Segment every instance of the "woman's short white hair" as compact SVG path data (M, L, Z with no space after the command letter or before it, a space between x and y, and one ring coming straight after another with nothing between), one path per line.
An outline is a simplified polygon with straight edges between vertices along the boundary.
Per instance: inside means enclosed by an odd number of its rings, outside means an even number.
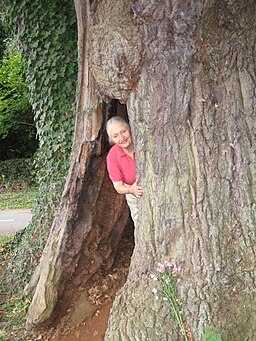
M114 143L110 135L110 130L111 126L115 123L120 123L124 125L129 131L131 131L130 126L127 121L123 118L119 116L114 116L108 120L106 126L106 130L108 135L109 141L109 142L112 146Z

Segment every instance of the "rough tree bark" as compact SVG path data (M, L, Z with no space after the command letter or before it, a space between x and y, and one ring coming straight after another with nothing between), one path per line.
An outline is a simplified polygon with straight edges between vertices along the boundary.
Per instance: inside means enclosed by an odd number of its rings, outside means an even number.
M85 70L81 69L82 79L92 71L102 95L126 101L134 139L138 163L138 174L144 189L144 196L140 203L140 212L138 225L135 231L135 246L127 282L118 294L113 306L105 339L109 341L140 340L151 341L175 340L183 339L175 324L167 314L168 306L153 299L149 275L159 261L168 260L175 261L185 269L179 288L180 295L185 303L187 321L195 339L200 341L205 325L220 325L224 340L255 340L256 324L255 275L256 254L255 233L256 184L255 87L255 52L256 6L253 0L239 0L156 1L140 0L134 1L103 1L94 1L90 9L89 2L76 1L77 7L87 4L87 15L78 16L78 22L83 23L79 30L92 33L83 42L91 41L90 45L81 46L85 54L81 61L88 61ZM42 261L41 276L36 288L28 319L29 323L39 323L46 319L34 313L37 297L45 296L46 284L57 283L54 303L47 318L52 314L57 298L57 290L64 291L63 274L70 276L78 263L75 274L81 273L80 279L86 280L86 271L77 260L86 253L87 241L94 232L92 217L104 207L104 194L95 202L95 196L108 182L104 175L104 163L99 148L99 137L91 140L81 136L85 126L91 126L91 116L87 115L84 120L78 111L76 141L70 174L60 208L60 214L55 223ZM118 46L113 34L105 35L104 22L110 30L112 23L111 16L116 19L117 15L125 15L125 20L118 20L129 26L128 37L121 30L117 30L127 43L123 49L110 49L108 45ZM85 107L95 92L92 78L83 83L87 85L82 103ZM113 193L111 207L117 207L109 225L118 220L120 230L123 221L117 219L117 213L123 209ZM51 251L58 231L63 231L64 241L59 246L59 253ZM133 50L137 42L137 54L131 60L125 55ZM100 59L87 58L90 46ZM95 51L97 39L103 41L99 52ZM122 78L120 84L113 70L114 65ZM60 265L61 273L56 277L56 265ZM89 19L91 15L92 30L88 31ZM95 259L99 260L101 253L95 253ZM113 30L118 22L113 19ZM109 67L109 57L114 61ZM92 176L92 169L98 172ZM45 268L50 270L44 275ZM104 55L104 46L108 46Z
M124 229L129 220L129 212L124 198L117 195L106 173L105 158L107 144L102 129L109 111L106 105L102 105L100 100L96 93L95 81L89 69L89 52L88 41L89 23L91 19L89 1L75 1L79 34L78 39L80 55L79 92L77 103L77 114L72 158L70 168L58 213L53 223L48 240L39 265L26 289L27 294L32 293L33 298L27 315L27 327L30 328L34 324L40 324L52 321L55 316L56 307L65 293L69 292L67 300L72 296L72 290L79 285L84 284L103 266L106 271L113 265L118 244Z
M116 298L105 340L179 340L170 327L169 317L165 317L158 302L152 302L152 297L147 289L149 285L148 276L157 261L172 259L184 268L185 274L180 285L180 292L185 303L187 320L196 340L201 340L204 325L220 325L224 340L255 340L256 323L255 278L255 179L255 124L255 5L254 1L190 1L150 2L141 0L133 8L141 27L141 34L145 48L145 61L139 84L128 100L128 113L135 129L135 142L139 163L138 167L145 193L141 203L140 218L135 235L135 248L127 282Z

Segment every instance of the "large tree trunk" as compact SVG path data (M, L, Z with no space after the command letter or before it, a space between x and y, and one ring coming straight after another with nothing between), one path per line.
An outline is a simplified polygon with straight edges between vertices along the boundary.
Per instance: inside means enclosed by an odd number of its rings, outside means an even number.
M144 190L144 196L140 202L139 219L135 232L135 246L127 282L117 296L113 306L105 339L109 341L139 340L156 341L183 339L169 315L166 302L154 301L149 276L159 261L172 260L185 269L179 287L180 296L185 303L186 318L195 340L200 340L206 325L220 325L224 340L254 340L256 329L255 276L255 204L256 200L255 139L256 120L255 115L255 37L256 7L253 0L235 1L134 1L112 1L96 1L90 10L89 1L76 1L80 38L83 42L81 64L82 82L79 105L73 159L58 217L54 223L41 265L41 274L31 306L28 319L28 323L40 323L51 316L57 300L65 288L78 279L85 281L115 250L118 240L112 244L114 225L119 237L127 216L117 219L124 206L114 193L106 201L106 196L112 189L105 175L104 153L101 148L100 116L94 116L97 128L93 138L85 134L86 127L93 127L90 111L83 117L84 108L93 108L97 102L94 83L90 76L90 67L102 95L127 100L128 114L132 129L138 163L138 175ZM34 312L40 297L46 297L47 284L55 290L44 311ZM110 211L107 223L107 234L101 235L100 217L107 204ZM90 243L95 237L99 237L97 245L107 245L107 250L93 249L94 255L86 256ZM117 28L117 16L120 23L125 23L127 30ZM120 36L124 37L121 49L115 47ZM88 28L91 21L93 25L89 38ZM135 49L133 58L126 57ZM119 84L115 69L122 79ZM94 56L89 58L90 45ZM95 268L90 265L94 256ZM110 33L107 41L106 26ZM134 87L140 73L140 81ZM86 3L87 9L80 11ZM73 280L66 281L72 274ZM62 237L56 241L58 234Z
M116 298L112 311L108 330L105 339L109 341L133 340L158 341L183 339L174 333L170 319L166 314L168 306L153 300L150 290L149 275L156 266L156 262L171 259L183 267L184 275L179 285L180 293L185 305L187 321L196 340L201 340L204 325L220 325L224 340L255 340L256 324L255 273L255 217L256 181L255 134L256 128L255 105L255 36L256 10L254 1L186 1L158 2L138 1L133 8L141 28L141 34L145 48L145 59L140 81L135 92L131 94L128 103L128 111L133 127L140 179L144 189L144 195L141 202L138 226L135 232L135 247L127 282Z

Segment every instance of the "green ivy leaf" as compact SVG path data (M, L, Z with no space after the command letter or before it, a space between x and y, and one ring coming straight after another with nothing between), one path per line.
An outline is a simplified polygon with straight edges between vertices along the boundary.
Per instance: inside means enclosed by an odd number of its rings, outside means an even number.
M205 330L205 332L203 337L203 341L221 341L221 335L217 332L219 332L219 327L213 326L207 326Z

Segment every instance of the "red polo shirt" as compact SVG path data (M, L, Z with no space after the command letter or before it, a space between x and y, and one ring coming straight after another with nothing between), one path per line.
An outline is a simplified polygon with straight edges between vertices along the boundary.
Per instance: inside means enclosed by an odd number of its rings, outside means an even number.
M135 154L133 159L128 156L123 150L122 148L116 145L114 145L110 150L107 156L107 168L111 181L114 182L122 181L128 185L132 185L136 180L136 165Z

